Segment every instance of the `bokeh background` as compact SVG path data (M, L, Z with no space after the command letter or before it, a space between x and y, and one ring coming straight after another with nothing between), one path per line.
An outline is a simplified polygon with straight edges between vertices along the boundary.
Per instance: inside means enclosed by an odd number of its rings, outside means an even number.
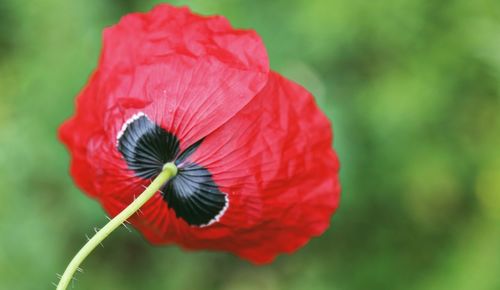
M224 14L236 27L253 28L263 37L274 69L309 88L334 124L335 146L342 163L341 178L343 189L341 205L327 232L293 255L280 256L272 265L256 267L229 254L201 252L187 253L174 246L161 248L151 246L137 233L122 229L116 232L86 260L74 289L227 289L235 290L252 289L330 289L500 289L500 2L496 0L381 0L375 1L349 0L225 0L213 1L172 1L175 5L188 4L199 14ZM149 10L157 1L141 0L34 1L0 0L0 289L50 289L73 255L97 226L106 223L105 214L98 204L76 189L68 174L69 156L56 137L57 126L73 112L74 97L84 84L96 64L100 49L102 28L117 22L127 12Z

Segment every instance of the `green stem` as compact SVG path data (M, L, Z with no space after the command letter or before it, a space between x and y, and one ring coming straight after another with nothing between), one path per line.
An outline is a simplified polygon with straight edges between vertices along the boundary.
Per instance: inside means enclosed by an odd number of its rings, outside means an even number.
M112 232L121 225L152 197L166 182L177 174L177 167L172 163L166 163L164 166L162 171L144 191L135 200L94 235L79 251L70 262L62 276L57 287L57 290L65 290L79 266L86 257Z

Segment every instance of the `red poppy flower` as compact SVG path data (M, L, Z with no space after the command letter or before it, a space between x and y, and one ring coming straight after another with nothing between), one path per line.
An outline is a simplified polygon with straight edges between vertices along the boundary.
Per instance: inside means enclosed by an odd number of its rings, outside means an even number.
M256 263L270 262L278 253L295 251L311 238L324 232L339 202L338 160L331 147L331 128L327 119L315 104L312 96L305 89L274 72L269 72L266 51L259 36L254 31L233 29L224 17L204 17L193 14L186 8L178 8L161 4L148 13L127 15L116 25L105 30L103 50L97 68L78 97L75 115L60 127L60 137L72 155L71 174L78 185L92 197L98 199L110 216L115 216L134 200L160 171L166 162L175 162L179 172L129 220L153 244L176 243L187 249L209 249L229 251Z

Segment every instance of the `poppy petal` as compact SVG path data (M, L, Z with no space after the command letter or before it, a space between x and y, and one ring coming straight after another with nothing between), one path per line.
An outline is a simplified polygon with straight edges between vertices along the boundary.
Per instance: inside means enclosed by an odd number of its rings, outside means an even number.
M151 242L160 244L174 242L190 249L205 248L230 251L242 257L257 263L270 262L278 253L291 252L302 246L313 236L317 236L324 232L329 225L330 217L338 206L340 191L338 178L339 162L331 146L331 129L329 121L317 107L310 93L300 86L272 72L265 88L232 119L206 137L195 152L185 160L201 165L210 173L219 189L228 195L228 208L215 224L202 228L191 227L184 223L172 221L173 216L163 209L163 214L148 217L148 213L134 222ZM160 200L151 200L145 207L145 212L161 212L162 205Z
M136 13L125 16L118 24L106 29L103 38L103 49L98 66L84 89L77 98L75 115L61 126L59 133L60 138L68 147L72 154L71 173L77 184L93 197L116 195L117 199L128 201L139 192L125 193L117 189L139 181L127 170L127 166L115 145L124 125L138 114L146 115L156 124L181 140L180 149L188 148L233 117L266 83L268 72L268 61L266 52L260 37L253 31L233 29L225 18L219 16L205 17L191 13L188 8L177 8L166 4L157 6L149 13Z

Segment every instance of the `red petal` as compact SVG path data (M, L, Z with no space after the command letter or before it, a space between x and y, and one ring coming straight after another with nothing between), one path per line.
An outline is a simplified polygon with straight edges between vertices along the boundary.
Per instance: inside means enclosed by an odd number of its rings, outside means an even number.
M206 248L229 251L257 263L270 262L278 253L291 252L304 245L311 237L322 234L329 225L330 217L338 206L340 191L338 176L339 163L331 145L331 128L328 120L316 106L312 96L305 89L275 73L271 73L267 85L247 106L228 122L208 136L189 160L204 166L212 173L214 180L229 197L229 207L218 223L204 228L191 227L176 218L160 198L150 201L143 210L145 216L138 216L133 220L149 240L155 243L166 243L175 242L191 249Z
M268 73L268 61L264 46L256 32L233 29L224 17L204 17L193 14L186 8L177 8L167 5L159 5L147 14L136 13L126 16L116 25L104 31L104 45L99 65L86 87L78 97L75 116L61 126L59 133L61 139L68 147L73 157L71 171L78 185L92 196L105 195L128 202L136 192L119 192L109 184L116 186L117 181L126 182L125 186L137 181L129 171L116 149L116 139L124 123L136 113L142 112L183 141L181 146L185 148L216 129L241 110L265 84Z

